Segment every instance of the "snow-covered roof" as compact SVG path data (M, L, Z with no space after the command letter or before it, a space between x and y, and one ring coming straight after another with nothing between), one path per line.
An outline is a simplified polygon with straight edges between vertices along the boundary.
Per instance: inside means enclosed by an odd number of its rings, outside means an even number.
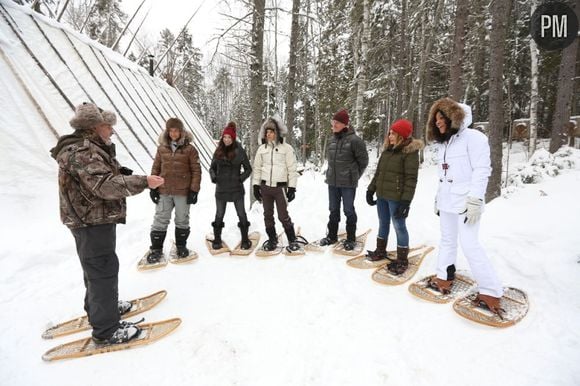
M148 75L147 71L119 54L60 23L11 2L0 0L0 96L4 112L0 120L0 128L9 128L12 122L26 120L27 126L46 127L45 141L47 150L54 145L57 137L72 131L68 123L73 114L75 106L85 102L93 102L104 109L115 111L119 121L115 127L118 158L125 165L141 173L148 173L155 155L158 138L168 117L178 117L184 121L186 129L191 130L203 166L208 169L215 146L211 136L180 92L160 79ZM15 103L19 104L17 109L4 108ZM23 117L21 111L27 111Z

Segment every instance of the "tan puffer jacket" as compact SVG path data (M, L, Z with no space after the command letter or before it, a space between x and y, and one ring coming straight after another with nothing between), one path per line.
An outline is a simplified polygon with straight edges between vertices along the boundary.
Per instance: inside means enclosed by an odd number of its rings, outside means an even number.
M171 145L171 140L166 129L159 139L159 145L151 171L151 174L163 177L166 182L158 188L161 194L187 196L190 191L200 192L201 170L198 153L191 143L193 138L191 133L183 130L181 138L177 142L177 147L174 152Z

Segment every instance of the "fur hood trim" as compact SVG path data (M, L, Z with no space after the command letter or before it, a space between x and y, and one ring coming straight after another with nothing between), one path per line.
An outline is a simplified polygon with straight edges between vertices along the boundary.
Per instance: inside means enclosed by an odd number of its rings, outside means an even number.
M282 122L281 118L276 115L267 118L263 123L260 129L258 137L258 144L264 143L266 129L275 129L277 137L277 142L282 143L283 139L286 135L288 131L286 125Z

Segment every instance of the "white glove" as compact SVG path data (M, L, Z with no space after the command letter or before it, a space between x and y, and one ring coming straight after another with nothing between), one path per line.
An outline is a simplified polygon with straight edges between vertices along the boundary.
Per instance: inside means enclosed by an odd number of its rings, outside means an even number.
M465 218L464 222L471 225L477 223L480 219L482 213L484 200L472 197L467 197L466 204Z

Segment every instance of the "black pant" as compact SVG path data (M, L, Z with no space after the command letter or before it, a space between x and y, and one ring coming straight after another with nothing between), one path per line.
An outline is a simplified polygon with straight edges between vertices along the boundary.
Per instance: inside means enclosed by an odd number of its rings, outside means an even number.
M116 242L116 224L104 224L70 230L75 238L77 251L83 271L86 291L84 308L88 315L89 321L93 329L93 336L100 339L108 339L119 326L120 315L118 309L118 280L119 262L115 252Z
M247 218L244 205L244 195L242 197L234 201L234 205L236 210L239 221L240 222L245 224L247 222ZM222 223L225 215L226 209L227 201L218 199L216 199L216 208L215 223Z

